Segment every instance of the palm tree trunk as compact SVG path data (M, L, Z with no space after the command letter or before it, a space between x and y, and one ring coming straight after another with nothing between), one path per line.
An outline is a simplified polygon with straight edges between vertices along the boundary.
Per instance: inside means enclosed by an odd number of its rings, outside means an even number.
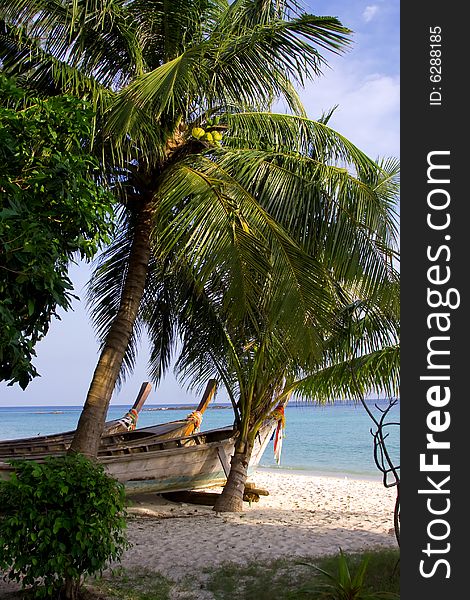
M235 452L231 460L231 468L228 478L221 495L217 499L213 509L217 512L243 512L243 498L248 471L248 466L252 453L253 445L239 440L235 446Z
M152 226L151 219L152 213L149 199L140 209L137 218L127 271L121 296L119 308L105 341L88 393L70 449L71 452L79 452L91 458L97 457L98 450L110 400L118 378L127 347L131 338L132 333L145 286L150 256L150 237Z

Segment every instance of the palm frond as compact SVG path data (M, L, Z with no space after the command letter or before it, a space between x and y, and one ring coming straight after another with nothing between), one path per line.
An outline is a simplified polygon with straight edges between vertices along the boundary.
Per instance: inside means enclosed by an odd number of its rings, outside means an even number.
M276 220L282 224L314 256L323 256L338 278L357 282L362 278L362 286L369 285L369 292L376 281L396 278L392 266L392 257L396 254L397 236L395 205L397 198L397 164L390 161L379 164L373 162L351 143L322 123L292 116L250 113L229 115L228 120L230 124L217 158L221 165L259 200Z
M399 395L399 380L400 358L399 345L382 348L370 354L357 357L347 361L326 367L307 377L295 385L295 394L305 400L323 402L330 402L342 399L351 399L359 401L371 393L383 394L389 397L393 397Z
M99 257L96 262L96 266L88 284L87 297L87 303L88 309L100 347L103 347L112 324L117 315L128 267L128 263L131 249L133 229L132 224L132 215L122 208L117 226L117 231L113 241ZM118 383L119 386L134 369L137 355L137 344L142 334L141 322L137 319L129 345L127 347Z
M326 62L316 47L338 53L347 42L347 31L336 19L304 15L288 21L277 20L241 30L237 29L235 36L231 28L214 30L209 36L193 38L181 52L149 72L137 77L118 97L109 116L109 129L114 131L121 144L129 134L138 146L145 144L145 132L140 131L143 114L156 125L163 116L165 121L174 122L187 116L191 105L195 103L209 107L220 104L227 107L235 103L240 103L246 106L268 106L276 96L284 97L290 106L297 112L301 111L298 95L291 83L296 82L302 85L305 78L320 73L320 65Z
M29 45L31 49L35 48L59 63L63 63L87 77L93 79L101 86L115 89L122 86L143 69L140 47L135 41L135 33L132 21L126 11L126 3L122 0L109 0L105 3L94 0L20 0L14 4L0 0L0 16L17 28L21 42Z
M162 250L184 252L185 259L197 273L201 282L209 281L217 273L224 274L228 300L233 306L232 311L241 315L249 314L256 323L258 308L265 292L266 281L281 290L286 297L295 296L299 301L315 317L317 325L326 327L331 313L330 293L331 281L326 271L316 260L304 253L249 193L215 163L202 155L197 161L193 158L181 162L169 171L158 192L159 199L158 218L165 224L160 226Z
M170 266L169 261L163 262L152 259L149 268L147 283L140 311L140 318L145 327L150 345L149 368L149 375L154 382L158 384L166 373L171 365L178 338L177 332L179 304L177 294L179 287L182 283L181 279Z

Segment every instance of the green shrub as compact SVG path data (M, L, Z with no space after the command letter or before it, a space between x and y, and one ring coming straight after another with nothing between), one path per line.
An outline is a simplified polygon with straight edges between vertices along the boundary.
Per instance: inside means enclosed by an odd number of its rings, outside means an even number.
M125 499L123 486L105 474L103 467L90 461L80 454L46 459L44 463L29 461L14 461L15 472L9 481L0 482L0 496L5 503L0 518L0 567L9 579L20 582L23 587L32 587L36 597L75 598L83 576L101 572L109 560L118 560L128 545L123 532L126 525L125 516Z
M304 588L302 592L317 592L320 594L319 598L323 598L326 600L370 600L391 599L399 597L395 594L390 592L378 591L372 592L367 589L365 578L367 569L369 564L370 556L366 555L362 557L360 562L357 566L353 576L348 565L348 560L340 548L340 554L336 558L336 568L335 572L330 572L316 565L307 563L300 563L305 565L310 566L320 573L323 579L318 585L313 588Z

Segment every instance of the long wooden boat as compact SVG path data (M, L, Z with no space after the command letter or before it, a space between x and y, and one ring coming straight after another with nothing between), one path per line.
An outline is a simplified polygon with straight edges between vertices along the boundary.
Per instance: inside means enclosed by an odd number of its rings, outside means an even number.
M143 383L136 400L131 408L122 419L106 422L101 442L101 448L110 448L137 440L142 440L152 436L161 440L187 436L199 430L203 414L215 394L217 382L211 379L208 383L202 398L197 408L184 419L172 421L143 428L135 429L137 417L151 389L151 385L148 381ZM64 452L68 449L73 438L75 431L70 431L57 434L0 441L0 461L9 458L22 458L34 455L36 456L54 454ZM133 433L130 439L122 436L123 434Z
M173 439L163 440L156 435L150 435L145 438L135 436L138 431L123 434L119 446L101 447L98 456L98 461L103 464L107 472L125 485L128 492L139 492L146 491L159 492L180 491L206 488L224 484L229 473L231 457L234 453L237 431L229 426ZM257 466L278 423L277 417L273 416L264 423L257 437L249 465L249 473ZM14 468L6 462L0 462L0 479L8 479ZM46 456L41 453L36 455L28 455L28 459L42 461Z

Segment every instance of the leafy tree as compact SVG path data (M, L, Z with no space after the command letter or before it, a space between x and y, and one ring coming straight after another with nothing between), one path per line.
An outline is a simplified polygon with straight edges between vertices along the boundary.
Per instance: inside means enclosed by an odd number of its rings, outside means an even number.
M163 203L173 203L172 216L188 199L202 198L196 218L209 202L214 223L220 223L220 214L226 214L224 240L234 227L259 233L263 230L288 242L254 198L247 212L240 217L238 184L218 195L210 174L211 152L228 126L228 115L268 107L274 97L282 96L294 112L302 109L292 84L319 73L324 60L319 50L339 51L346 45L348 32L335 18L307 15L293 2L262 2L258 0L240 0L230 4L224 0L182 0L170 6L159 1L121 0L112 3L48 0L20 0L16 5L0 0L0 11L4 32L0 49L4 69L22 74L23 83L49 93L65 90L92 98L98 108L96 151L102 151L108 174L125 206L122 221L127 257L113 290L118 293L108 305L109 317L100 322L103 347L72 448L95 455L109 401L122 366L132 362L132 343L152 255L151 233L157 221L165 223L166 215L160 219L158 212ZM232 244L231 264L241 264L259 251L260 243L252 234L241 244ZM167 222L170 240L178 239L178 222ZM154 246L152 260L161 261L167 247ZM170 348L163 342L163 369ZM219 115L222 126L210 121ZM198 137L198 129L204 129L204 137ZM206 230L206 240L215 227ZM167 332L160 332L163 341Z
M2 247L0 258L0 379L19 384L24 389L38 373L32 363L35 344L45 336L58 307L69 310L72 285L67 275L68 266L76 254L89 260L96 252L100 244L108 239L112 209L110 196L93 179L98 164L87 151L86 142L90 135L93 112L88 104L74 97L60 96L42 100L27 95L17 87L13 81L0 74L0 240Z
M159 2L116 2L111 6L77 2L71 11L55 0L23 0L13 8L0 0L6 35L2 53L5 68L18 69L28 60L24 83L51 93L63 88L91 96L98 107L96 151L103 152L103 165L123 204L117 234L92 282L91 295L95 305L95 321L103 346L73 447L94 455L111 394L123 367L132 368L140 328L146 326L153 342L151 365L155 379L167 368L178 333L184 341L181 369L218 370L236 405L241 434L234 464L246 464L255 432L278 398L297 388L325 397L351 386L351 374L361 366L361 386L386 382L396 366L395 321L383 317L394 308L396 274L392 266L396 230L393 213L397 167L392 162L377 165L327 125L327 117L315 122L306 118L292 85L319 71L324 60L318 49L338 51L346 45L348 31L334 19L303 14L295 3L237 2L181 2L171 10ZM354 343L344 326L345 315L354 314L353 322L367 323L357 306L374 316L376 331L367 328L368 345ZM267 112L273 97L283 97L295 115L278 115ZM229 503L230 480L223 502Z

